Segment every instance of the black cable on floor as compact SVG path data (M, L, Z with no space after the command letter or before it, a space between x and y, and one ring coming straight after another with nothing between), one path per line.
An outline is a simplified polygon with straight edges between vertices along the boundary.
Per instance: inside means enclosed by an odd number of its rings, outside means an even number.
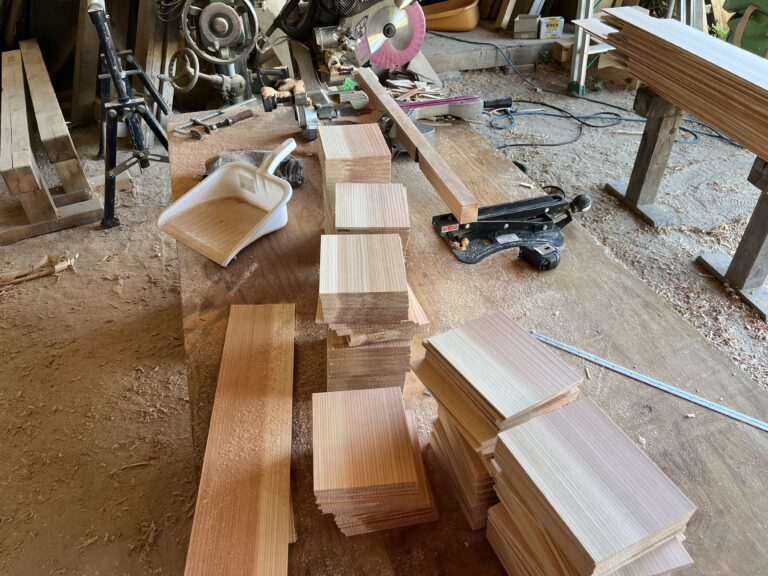
M579 131L576 137L566 142L538 144L517 143L502 145L498 149L520 146L559 146L574 143L582 137L584 125L599 128L614 126L622 122L633 122L644 123L646 119L638 118L630 118L606 111L584 116L577 116L561 108L541 102L522 100L515 100L512 102L527 103L549 107L562 113L564 118L569 118L579 122ZM541 86L522 73L510 59L505 50L493 43L464 39L428 30L428 34L466 44L485 46L490 46L502 55L508 66L526 84L541 92L583 100L635 115L634 111L617 105L571 92ZM694 138L690 140L681 140L681 142L696 144L700 141L700 136L706 136L721 140L738 148L743 148L739 144L702 121L687 117L682 121L701 126L704 131L680 126L680 130L689 134ZM581 120L601 118L611 114L615 115L617 122L612 124L604 125L591 125ZM524 115L559 116L554 114L542 113L533 113L525 114L514 110L511 115L513 119L507 128L514 125L514 115Z

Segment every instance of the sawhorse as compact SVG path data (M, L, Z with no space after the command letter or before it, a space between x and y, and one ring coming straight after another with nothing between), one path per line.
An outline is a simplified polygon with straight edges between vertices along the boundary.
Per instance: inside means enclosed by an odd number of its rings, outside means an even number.
M612 181L607 184L605 189L620 200L645 221L655 227L671 225L675 218L655 203L656 197L682 117L682 110L644 86L637 93L634 106L636 112L647 119L640 145L628 183ZM738 247L732 259L723 253L706 254L698 257L697 261L716 277L734 289L746 303L757 310L763 320L768 320L768 292L763 285L768 277L768 162L757 157L747 180L762 192Z

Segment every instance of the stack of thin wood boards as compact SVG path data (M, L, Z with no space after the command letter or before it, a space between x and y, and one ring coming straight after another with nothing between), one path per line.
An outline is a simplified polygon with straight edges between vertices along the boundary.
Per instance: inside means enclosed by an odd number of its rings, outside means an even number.
M347 536L435 521L438 515L423 464L414 415L405 409L399 387L313 394L313 471L314 491L319 508L325 513L332 513L339 528Z
M429 323L412 291L408 288L400 240L397 235L325 235L321 237L320 276L317 321L327 324L327 390L331 391L404 385L405 376L410 367L410 339Z
M324 203L326 219L325 224L326 233L332 233L335 229L334 224L336 185L340 183L389 183L391 179L391 152L385 141L378 124L355 124L336 126L321 126L318 131L319 144L318 153L323 179Z
M563 405L577 397L581 377L538 341L525 331L505 312L497 312L450 331L431 337L424 342L425 358L414 366L416 374L430 390L438 403L439 414L432 437L433 445L457 487L457 494L470 526L476 529L484 525L486 510L494 499L488 497L487 488L492 470L490 462L499 432Z
M290 494L290 480L295 309L293 304L255 306L241 305L231 307L205 453L185 571L186 576L203 576L241 574L284 575L288 573L288 544L295 540Z
M495 484L500 503L489 510L487 537L508 573L546 576L614 574L624 576L648 576L669 573L691 564L692 560L682 544L685 526L696 508L649 458L590 400L583 398L500 433L493 462Z
M653 91L680 108L693 114L762 158L768 158L768 132L764 130L765 114L768 109L768 60L755 55L674 20L654 18L630 7L605 9L598 18L573 21L591 35L603 40L617 49L616 53L629 73L649 86Z
M335 187L335 212L328 217L328 224L331 228L329 233L348 234L396 234L400 236L404 254L409 241L410 223L406 188L400 183L337 183Z

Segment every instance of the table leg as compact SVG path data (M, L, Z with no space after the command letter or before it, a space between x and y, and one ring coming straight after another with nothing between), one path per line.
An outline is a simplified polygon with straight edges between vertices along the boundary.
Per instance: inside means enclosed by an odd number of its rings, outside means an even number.
M699 256L697 261L720 280L734 288L744 301L757 310L763 320L768 320L768 290L763 286L768 275L768 163L758 158L756 159L748 180L763 191L732 259L724 253L710 253Z
M635 103L635 109L638 113L647 117L646 124L629 182L609 182L604 189L619 199L653 227L669 225L674 222L674 217L654 203L682 118L682 111L662 97L652 93L647 88L638 91Z

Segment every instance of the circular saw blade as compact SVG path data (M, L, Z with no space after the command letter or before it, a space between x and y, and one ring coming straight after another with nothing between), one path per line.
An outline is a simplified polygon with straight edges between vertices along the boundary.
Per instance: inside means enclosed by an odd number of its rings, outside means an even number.
M389 68L405 64L412 60L422 47L426 34L426 23L424 14L420 5L415 2L405 9L401 9L394 6L385 6L370 16L366 24L366 38L370 55L370 63L379 68Z

